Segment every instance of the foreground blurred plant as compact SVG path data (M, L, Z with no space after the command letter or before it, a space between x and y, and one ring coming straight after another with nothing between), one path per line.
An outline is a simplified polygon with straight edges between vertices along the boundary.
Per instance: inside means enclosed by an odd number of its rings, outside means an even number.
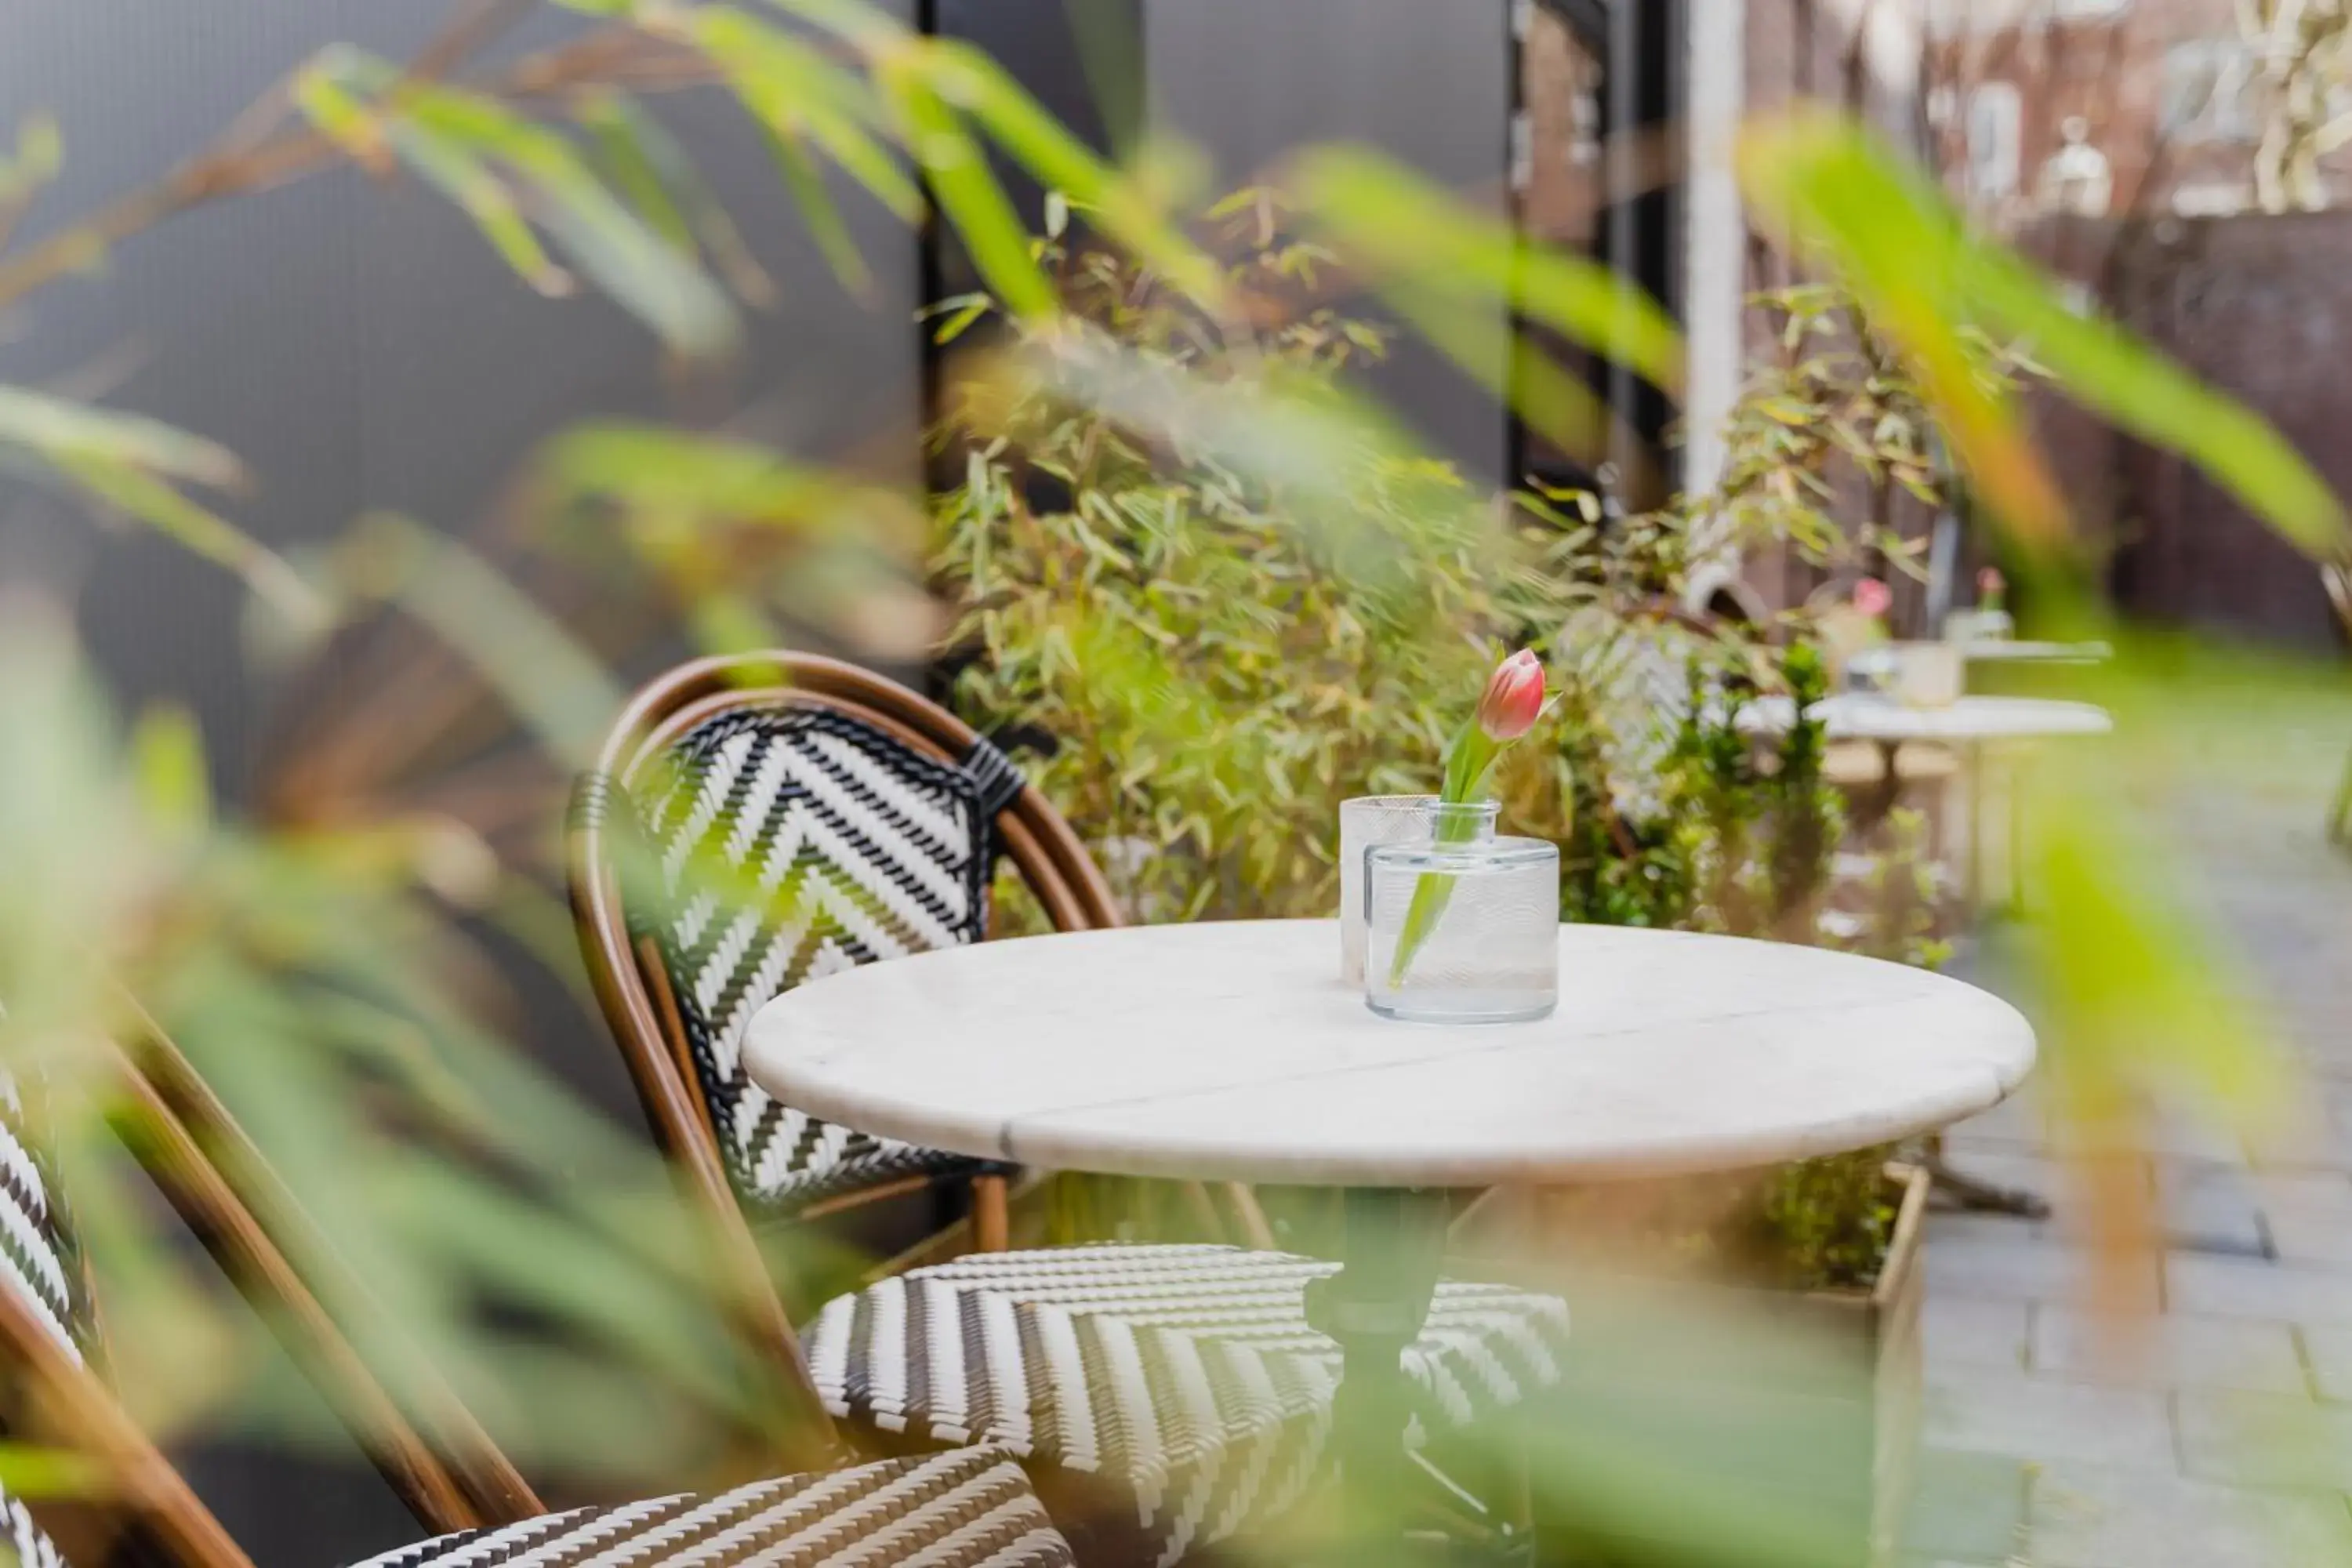
M769 14L730 5L565 0L589 19L567 40L493 69L476 62L536 5L454 5L446 26L404 65L341 44L319 51L165 177L12 250L8 237L59 168L64 154L53 121L28 120L16 157L0 160L0 310L37 289L96 268L125 238L197 205L269 189L346 162L381 178L406 172L457 205L508 266L541 294L565 295L584 279L645 322L681 361L710 361L730 353L739 337L738 300L758 306L773 293L727 212L647 101L666 92L718 82L770 139L785 188L845 286L863 293L871 281L823 176L828 163L902 221L919 222L929 211L919 174L993 289L1026 318L1051 317L1055 300L982 151L984 139L1036 178L1087 202L1095 226L1150 261L1169 285L1214 305L1215 276L1142 194L1045 112L986 54L957 41L916 34L862 0L784 0ZM103 512L130 515L241 574L284 614L314 626L329 613L280 561L198 497L241 479L233 456L163 426L0 384L0 466L73 488Z
M598 286L650 321L680 353L709 353L761 282L638 99L717 78L776 139L785 181L846 279L857 274L809 174L822 159L908 216L918 168L1014 323L1016 347L955 411L961 482L937 503L938 570L969 654L957 699L991 728L1027 726L1059 748L1036 772L1096 842L1139 913L1323 913L1330 805L1346 793L1408 787L1449 727L1415 695L1468 688L1505 641L1538 640L1582 687L1559 747L1524 747L1501 782L1582 855L1570 907L1607 918L1810 934L1834 820L1818 784L1819 732L1798 725L1774 769L1747 770L1725 715L1745 690L1812 681L1801 653L1676 620L1696 545L1688 510L1632 519L1536 497L1507 518L1349 391L1346 372L1384 351L1391 333L1319 298L1317 280L1342 268L1441 350L1492 375L1492 311L1536 320L1673 388L1681 348L1662 310L1586 260L1547 250L1363 153L1325 150L1286 170L1297 216L1254 192L1214 214L1249 254L1213 274L1160 218L1156 186L1117 178L978 57L849 5L791 4L814 37L731 7L600 3L581 37L499 74L464 68L510 7L479 9L405 67L336 50L165 182L0 259L0 304L75 272L127 234L185 206L346 160L431 181L535 287ZM133 769L61 655L11 651L27 706L9 727L7 853L29 868L5 916L10 1049L47 1058L119 1026L118 983L160 1006L378 1282L553 1456L583 1468L672 1466L761 1397L718 1334L659 1173L490 1039L462 923L487 879L478 840L383 801L332 830L262 834L191 811L194 744L170 722L143 730ZM2109 328L2074 317L2021 263L1973 242L1923 184L1843 124L1799 120L1750 130L1742 171L1755 210L1859 303L1918 418L1857 450L1822 426L1790 438L1874 463L1885 493L1936 479L1920 458L1942 443L2037 583L2073 583L2081 549L1981 344L2021 339L2059 384L2139 437L2182 449L2315 554L2343 552L2343 510L2272 431ZM2128 1130L2128 1095L2162 1069L2234 1090L2260 1058L2114 795L2083 789L2053 822L2045 991L2061 1030L2060 1105ZM570 525L645 559L707 639L756 639L823 609L811 540L865 542L878 512L831 511L835 482L730 440L609 429L551 455L549 493ZM604 675L480 559L378 522L339 558L354 600L396 602L465 652L561 766L611 707ZM235 476L219 454L31 395L0 410L0 454L167 530L283 600L292 575L197 500ZM1626 1523L1693 1521L1716 1561L1824 1562L1818 1531L1720 1481L1633 1462L1620 1431L1584 1447L1572 1417L1540 1435L1539 1479ZM1126 248L1032 247L980 156L985 136ZM1493 385L1571 451L1606 421L1580 380L1535 354ZM1832 1215L1852 1168L1804 1179L1762 1206L1826 1273L1853 1268ZM128 1203L95 1186L100 1249L136 1265L162 1256ZM0 184L2 229L57 161L34 135ZM517 1307L579 1334L581 1356L503 1330ZM1817 508L1822 496L1768 461L1753 496ZM1650 702L1648 729L1613 716L1663 671L1679 702ZM2062 624L2095 614L2084 595L2035 594ZM667 1392L649 1415L633 1372ZM950 303L943 333L988 304Z
M168 1434L229 1397L273 1426L299 1418L230 1346L250 1346L180 1264L102 1128L117 1100L110 1041L129 1045L157 1023L187 1051L263 1144L337 1256L429 1363L449 1374L492 1427L551 1472L594 1484L694 1472L772 1426L766 1373L728 1328L730 1313L694 1221L651 1153L522 1065L475 1022L488 971L452 918L478 908L496 886L497 866L457 823L414 820L298 834L260 835L215 816L203 787L204 762L184 720L159 711L123 736L50 611L10 600L0 647L0 715L21 742L0 758L0 861L9 868L9 898L0 901L0 1048L16 1071L38 1071L55 1092L71 1193L115 1329L118 1373L148 1420ZM602 1438L613 1422L634 1434L625 1447Z

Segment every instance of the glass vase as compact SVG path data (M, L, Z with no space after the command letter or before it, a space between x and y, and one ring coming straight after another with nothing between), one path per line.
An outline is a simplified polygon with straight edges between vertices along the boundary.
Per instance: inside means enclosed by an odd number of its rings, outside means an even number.
M1356 988L1363 985L1365 944L1364 858L1367 849L1381 845L1431 842L1433 832L1428 814L1440 803L1434 795L1381 795L1349 798L1339 807L1338 866L1339 873L1340 976L1343 984Z
M1559 848L1549 841L1496 835L1494 807L1429 807L1430 835L1422 841L1373 846L1365 851L1365 997L1371 1010L1394 1019L1433 1023L1499 1023L1543 1017L1558 1002Z

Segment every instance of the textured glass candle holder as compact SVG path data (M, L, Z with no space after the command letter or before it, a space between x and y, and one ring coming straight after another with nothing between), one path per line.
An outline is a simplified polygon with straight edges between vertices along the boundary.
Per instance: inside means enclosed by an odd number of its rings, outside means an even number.
M1341 941L1340 978L1346 985L1361 986L1365 978L1364 856L1367 849L1382 844L1428 844L1433 836L1429 814L1439 803L1434 795L1391 795L1351 797L1339 807L1339 919Z
M1471 834L1444 820L1444 807L1432 813L1436 830L1430 841L1372 847L1365 852L1365 996L1372 1011L1400 1020L1444 1023L1497 1023L1542 1017L1553 1011L1558 998L1559 848L1548 841L1494 836L1491 806ZM1420 941L1402 952L1417 921Z

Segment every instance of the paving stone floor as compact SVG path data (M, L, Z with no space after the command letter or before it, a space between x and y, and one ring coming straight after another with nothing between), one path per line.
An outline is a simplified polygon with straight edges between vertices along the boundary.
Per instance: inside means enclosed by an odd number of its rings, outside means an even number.
M2304 752L2292 769L2192 789L2177 808L2179 843L2219 928L2232 934L2247 1007L2268 1015L2307 1075L2294 1093L2302 1121L2248 1146L2185 1114L2170 1117L2126 1170L2156 1197L2166 1245L2120 1288L2150 1310L2137 1347L2120 1343L2112 1321L2085 1310L2086 1256L2064 1179L2042 1147L2037 1107L2025 1098L1954 1130L1948 1148L1959 1167L2047 1193L2059 1205L2050 1221L1941 1213L1929 1229L1924 1475L1906 1568L2023 1564L2042 1568L2286 1568L2352 1562L2352 858L2326 846L2320 827L2326 789L2352 731L2327 724L2295 737Z

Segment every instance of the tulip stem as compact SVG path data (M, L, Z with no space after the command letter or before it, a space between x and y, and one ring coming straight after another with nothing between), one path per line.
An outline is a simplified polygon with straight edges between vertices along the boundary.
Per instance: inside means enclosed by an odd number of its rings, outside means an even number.
M1452 896L1455 878L1449 873L1425 872L1418 877L1391 963L1388 982L1391 989L1402 985L1412 962L1442 918ZM1444 778L1439 799L1441 805L1465 805L1477 797L1503 746L1486 735L1475 721L1464 726L1449 747ZM1433 843L1443 845L1466 843L1476 834L1476 823L1465 813L1441 813L1433 833Z

